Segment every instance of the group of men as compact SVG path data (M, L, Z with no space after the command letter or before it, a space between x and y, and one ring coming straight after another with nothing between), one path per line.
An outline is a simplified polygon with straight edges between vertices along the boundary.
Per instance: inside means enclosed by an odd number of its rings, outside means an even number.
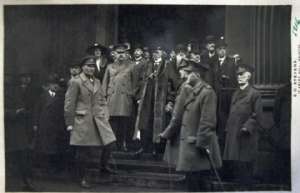
M250 85L253 72L253 66L243 63L241 59L229 57L226 51L227 45L223 37L217 39L213 36L207 36L205 40L206 50L201 50L197 44L183 45L179 44L169 55L160 47L150 50L144 47L136 47L131 56L129 44L118 44L108 48L98 43L91 45L87 50L86 56L78 63L74 63L70 67L71 77L62 95L51 83L45 89L49 99L59 95L64 102L57 102L55 112L62 112L52 119L55 125L63 119L63 127L69 132L69 144L74 147L80 181L80 185L85 188L89 188L90 184L87 176L87 166L92 153L100 151L99 171L103 174L117 173L109 167L108 163L114 142L119 150L124 151L135 150L131 155L138 159L146 152L151 152L154 158L158 160L158 153L164 152L164 160L176 165L176 170L185 172L189 191L204 191L205 181L212 167L221 168L224 160L224 174L234 173L242 185L250 186L252 178L253 164L257 151L258 133L263 116L260 93ZM28 104L21 104L25 101L19 101L21 106L12 112L7 109L7 118L21 119L15 116L31 108L32 101ZM41 125L49 120L40 114L33 122L33 130L40 130ZM46 143L55 127L50 124L47 124L42 142ZM53 102L41 102L45 108L34 111L51 113L48 108ZM26 186L30 186L28 171L23 171ZM134 149L131 145L136 139L141 142L138 149ZM68 135L60 130L57 136ZM49 142L49 149L54 142ZM54 82L52 77L49 82ZM22 163L20 167L27 165Z
M210 35L206 39L206 52L202 51L198 45L192 44L187 46L179 44L170 56L160 47L153 49L151 54L143 54L149 50L137 46L131 58L128 44L120 44L113 46L110 50L97 43L88 48L88 55L80 64L82 72L70 80L65 100L65 115L67 130L71 131L70 144L78 147L78 151L87 158L80 161L82 167L88 160L91 146L103 146L107 153L100 158L107 161L112 148L110 144L115 141L119 150L127 151L132 140L140 139L141 143L140 149L131 154L136 158L140 158L144 152L151 152L154 158L158 159L158 153L165 153L164 157L166 161L172 161L176 166L177 170L187 172L188 190L193 191L203 190L206 177L211 168L211 164L216 168L221 168L223 159L233 161L228 168L235 167L229 172L240 171L238 178L243 179L242 183L249 183L257 146L258 127L257 122L262 118L262 107L259 93L249 85L252 72L252 67L237 61L227 55L226 50L227 45L224 38L216 39ZM113 61L108 66L105 57L109 52ZM89 186L84 174L81 182L81 186ZM105 163L106 172L114 173ZM167 140L173 141L166 146L168 150L164 152ZM213 163L209 162L209 155ZM178 138L176 143L173 138ZM234 161L238 161L238 166ZM166 159L171 157L175 159Z

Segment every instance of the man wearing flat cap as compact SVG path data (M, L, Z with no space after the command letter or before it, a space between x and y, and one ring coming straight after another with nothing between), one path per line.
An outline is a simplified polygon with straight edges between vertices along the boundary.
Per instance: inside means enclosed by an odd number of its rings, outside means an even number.
M182 90L182 92L187 91L187 96L181 99L181 107L176 108L174 113L170 124L160 136L163 138L171 139L175 134L179 132L180 137L178 157L176 165L176 170L186 173L187 187L188 191L205 191L206 187L204 179L208 179L207 175L209 175L210 168L210 164L207 153L209 151L213 163L216 168L220 168L222 164L221 156L218 142L216 134L216 114L217 100L216 95L212 87L205 82L202 77L208 69L208 65L200 62L196 57L190 56L188 59L191 73L189 73L186 83L190 88L186 90ZM178 130L178 125L180 125L180 129Z
M99 82L102 82L104 75L105 72L107 67L108 61L107 57L108 53L108 49L104 46L98 43L94 43L94 44L90 46L87 50L87 53L91 55L94 55L96 59L96 64L95 77L101 81Z
M250 80L253 73L253 69L251 66L244 64L238 64L236 72L237 76L238 87L234 93L232 98L229 117L226 126L226 135L225 148L223 156L224 161L226 161L232 170L227 172L232 172L234 176L240 182L241 188L251 188L253 171L253 165L257 155L258 147L258 141L260 126L263 119L263 113L260 92L250 85Z
M236 77L234 60L227 55L227 44L222 36L217 43L217 50L218 58L217 62L214 66L215 71L214 72L214 87L218 98L217 123L217 134L219 138L221 148L222 152L224 148L225 136L225 127L229 112L231 99L232 94L237 86L237 82Z
M110 117L110 122L115 133L117 138L117 146L119 150L128 151L127 146L131 139L130 133L133 133L133 127L132 129L131 124L133 113L133 103L136 97L136 88L134 75L134 69L135 63L128 58L128 46L123 44L114 45L114 49L117 55L117 60L113 63L109 64L106 70L102 84L103 88L104 94L108 102L108 106Z
M101 152L100 171L104 173L110 173L111 169L107 166L110 155L111 145L116 139L109 122L109 116L105 94L102 89L100 81L94 76L96 65L96 60L94 56L85 56L81 63L82 73L78 76L70 80L70 84L66 94L64 110L65 110L65 122L67 126L67 130L70 131L70 144L76 147L77 160L79 173L81 180L80 185L85 188L90 188L87 177L87 164L92 152L102 150Z

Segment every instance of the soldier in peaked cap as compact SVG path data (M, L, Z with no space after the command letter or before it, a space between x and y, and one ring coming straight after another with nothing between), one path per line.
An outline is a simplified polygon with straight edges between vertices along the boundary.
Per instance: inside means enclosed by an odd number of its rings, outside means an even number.
M94 43L94 44L90 46L87 50L87 53L95 56L96 61L96 65L95 76L97 78L102 82L106 68L107 68L108 62L107 56L108 54L108 49L104 46L98 43Z
M137 83L138 82L134 70L135 63L128 58L127 54L128 50L128 46L122 44L118 44L114 46L117 57L116 61L108 66L105 73L102 86L106 98L108 102L108 106L110 115L110 122L116 134L117 138L117 146L120 150L127 151L127 145L131 142L131 138L130 133L133 133L133 129L130 124L133 116L133 104L136 99Z
M236 71L238 86L232 97L229 115L226 126L226 135L225 148L223 156L224 161L226 160L227 169L233 169L225 172L232 172L237 180L238 179L242 188L250 188L252 183L254 161L256 160L258 148L258 144L259 130L263 130L260 126L263 122L263 113L260 92L251 86L250 82L253 72L253 67L243 63L238 64Z
M65 122L67 126L67 130L71 131L70 135L70 145L76 146L76 152L78 160L78 168L81 181L80 183L82 187L89 189L90 185L87 180L87 172L86 174L88 159L90 158L91 152L97 150L97 151L101 150L101 154L100 169L101 173L110 173L114 172L108 167L108 160L110 156L111 148L112 143L116 140L115 136L109 123L109 116L107 104L103 90L102 90L100 81L94 76L96 65L96 61L95 56L90 56L90 55L83 58L81 64L82 71L80 75L70 80L70 84L66 94L64 107L65 113Z
M216 127L216 114L217 100L216 95L212 87L205 82L201 76L208 70L208 66L205 64L200 62L197 58L192 56L187 59L189 66L186 70L190 71L189 75L184 87L181 91L181 94L185 97L180 97L176 103L171 122L164 132L159 136L170 139L179 132L180 139L179 146L178 159L176 165L176 170L181 171L186 173L187 187L188 191L205 191L205 183L204 179L208 179L206 175L209 175L210 163L207 157L206 151L209 150L213 163L216 168L221 168L222 162L218 142L215 129Z

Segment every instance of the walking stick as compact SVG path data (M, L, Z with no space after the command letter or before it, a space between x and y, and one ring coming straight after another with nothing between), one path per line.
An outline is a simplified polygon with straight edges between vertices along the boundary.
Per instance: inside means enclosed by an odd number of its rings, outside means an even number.
M222 180L221 182L221 179L217 170L214 165L213 161L211 157L211 153L210 153L209 149L205 148L205 150L207 157L208 158L211 169L216 177L220 186L221 186L222 191L226 191L225 190Z

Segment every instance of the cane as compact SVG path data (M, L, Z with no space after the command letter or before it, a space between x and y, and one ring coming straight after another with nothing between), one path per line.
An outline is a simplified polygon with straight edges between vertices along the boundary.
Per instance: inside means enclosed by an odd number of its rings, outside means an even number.
M211 153L210 153L209 149L205 148L205 150L207 157L208 158L211 169L215 175L217 179L219 184L221 187L222 191L225 191L225 189L223 185L223 182L222 182L218 172L217 171L214 165L213 161L211 157Z

